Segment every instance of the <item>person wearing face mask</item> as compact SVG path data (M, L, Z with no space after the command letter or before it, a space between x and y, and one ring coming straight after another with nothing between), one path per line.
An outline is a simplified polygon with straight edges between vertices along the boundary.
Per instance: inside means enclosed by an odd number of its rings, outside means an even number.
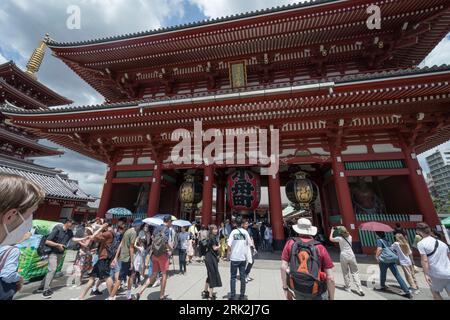
M38 205L44 200L45 194L42 188L30 181L19 176L12 175L0 174L0 195L1 195L0 208L0 300L11 300L17 292L21 290L23 283L23 279L17 271L19 263L20 251L15 245L23 241L32 228L33 212L37 210Z

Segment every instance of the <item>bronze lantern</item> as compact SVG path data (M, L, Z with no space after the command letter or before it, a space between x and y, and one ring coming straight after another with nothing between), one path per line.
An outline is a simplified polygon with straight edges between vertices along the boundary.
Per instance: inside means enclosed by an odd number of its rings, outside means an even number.
M293 179L288 182L285 189L287 198L299 209L310 210L310 205L314 203L317 198L318 192L318 187L314 182L307 178L307 173L300 171L295 174Z
M189 175L185 177L185 182L181 185L179 193L179 197L181 202L184 203L189 203L196 204L200 202L202 198L202 194L203 190L202 185L196 181L194 176Z

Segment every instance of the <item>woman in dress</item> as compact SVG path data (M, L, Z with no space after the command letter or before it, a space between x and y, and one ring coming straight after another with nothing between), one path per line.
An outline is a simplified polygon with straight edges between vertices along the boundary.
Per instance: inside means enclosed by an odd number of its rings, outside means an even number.
M92 241L91 239L87 239L80 242L80 249L79 249L74 262L74 283L73 287L81 286L83 277L86 274L92 269L92 254L91 249ZM92 228L86 227L84 237L92 236L93 232Z
M225 226L223 222L222 221L219 231L219 245L220 243L219 255L220 259L225 260L227 252L227 246L226 242L227 240Z
M144 270L145 264L144 256L145 254L145 250L146 238L144 237L139 237L141 238L137 238L134 245L135 249L135 253L134 262L133 262L135 273L136 271L135 278L135 287L139 287L138 286L141 282L141 275L145 274Z
M205 259L205 263L207 270L207 279L205 285L205 289L202 294L203 299L217 300L216 293L214 292L214 288L222 287L222 284L218 266L218 252L220 247L217 238L218 232L218 228L214 225L210 225L206 248Z
M195 248L195 242L193 234L191 234L189 235L188 246L187 253L188 263L191 264L195 254L194 246Z

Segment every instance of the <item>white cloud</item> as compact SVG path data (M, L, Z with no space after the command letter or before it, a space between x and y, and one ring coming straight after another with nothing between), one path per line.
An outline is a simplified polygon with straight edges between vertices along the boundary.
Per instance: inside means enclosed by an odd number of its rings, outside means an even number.
M424 60L421 64L420 67L427 66L439 65L446 64L450 64L450 34L448 34L447 37L442 40L435 48Z
M279 6L301 2L305 2L305 0L238 0L189 0L190 3L197 5L200 10L204 13L204 15L210 18L215 18L245 12L269 8Z
M0 64L2 64L8 61L0 52Z

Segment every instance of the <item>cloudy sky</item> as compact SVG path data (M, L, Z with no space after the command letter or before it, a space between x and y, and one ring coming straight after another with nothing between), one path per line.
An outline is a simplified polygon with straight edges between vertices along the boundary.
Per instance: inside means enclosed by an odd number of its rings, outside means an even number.
M0 63L13 59L18 66L24 68L32 52L43 35L48 31L53 39L60 41L76 41L129 33L175 25L275 6L297 2L288 0L94 0L1 0L0 5ZM78 105L102 103L102 97L80 79L59 60L47 54L38 76L40 81L59 93L73 100ZM73 179L78 179L82 188L95 196L100 196L105 172L105 165L67 150L64 156L41 159L36 162L46 166L64 169ZM450 62L450 33L424 61L423 65L438 65ZM69 16L67 9L73 5L78 5L81 11L81 30L69 30L65 24ZM420 157L421 165L427 170L424 158L425 154ZM440 147L450 147L450 142ZM53 147L52 143L44 142Z

